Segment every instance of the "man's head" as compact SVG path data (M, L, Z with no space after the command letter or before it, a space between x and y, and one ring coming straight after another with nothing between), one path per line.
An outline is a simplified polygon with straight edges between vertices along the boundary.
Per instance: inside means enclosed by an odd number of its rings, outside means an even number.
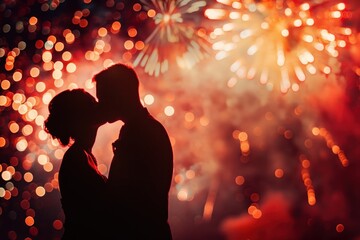
M136 73L133 68L124 64L119 63L113 65L108 68L103 70L95 75L92 80L96 82L96 94L99 102L99 106L103 112L104 120L108 122L114 122L118 120L123 120L129 112L133 111L135 107L139 106L140 101L139 98L139 81Z

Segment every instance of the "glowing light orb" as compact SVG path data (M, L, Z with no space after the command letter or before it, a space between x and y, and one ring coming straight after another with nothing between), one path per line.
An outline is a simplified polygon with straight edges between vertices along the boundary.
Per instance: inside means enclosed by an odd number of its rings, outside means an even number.
M216 60L228 58L232 61L230 68L240 79L256 79L271 89L278 88L285 94L290 88L294 91L299 91L299 85L309 77L316 75L318 79L325 79L322 77L334 71L332 67L339 55L339 51L348 44L348 39L352 32L351 28L342 27L342 12L346 9L346 4L333 1L313 1L297 4L293 1L249 1L227 0L217 0L219 8L210 8L205 11L205 15L211 20L226 20L223 25L214 29L210 36L214 39L213 49L217 51Z

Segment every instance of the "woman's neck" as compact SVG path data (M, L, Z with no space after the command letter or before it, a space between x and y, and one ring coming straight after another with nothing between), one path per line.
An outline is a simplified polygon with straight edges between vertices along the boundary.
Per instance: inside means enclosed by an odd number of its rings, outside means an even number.
M83 149L89 153L93 152L92 151L93 144L92 144L87 141L88 142L82 141L78 139L79 140L75 140L74 145L75 146L80 148Z

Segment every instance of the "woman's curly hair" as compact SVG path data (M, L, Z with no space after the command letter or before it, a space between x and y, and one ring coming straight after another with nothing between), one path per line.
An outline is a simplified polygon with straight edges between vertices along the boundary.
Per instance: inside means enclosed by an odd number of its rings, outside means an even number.
M49 114L48 118L44 121L44 130L51 135L54 139L58 139L61 144L65 146L69 144L71 138L75 139L74 138L75 132L85 124L90 122L92 118L97 104L95 99L92 95L81 88L76 89L63 91L58 94L50 101L48 109L49 109Z

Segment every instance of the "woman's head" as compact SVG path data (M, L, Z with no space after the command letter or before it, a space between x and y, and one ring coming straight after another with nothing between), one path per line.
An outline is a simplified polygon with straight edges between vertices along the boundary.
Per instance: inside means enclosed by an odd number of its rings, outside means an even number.
M51 134L52 137L58 139L62 145L68 145L71 139L77 139L80 135L88 131L92 126L97 128L100 124L96 120L96 115L97 103L94 97L83 89L74 89L72 90L66 90L56 95L51 101L49 105L49 115L45 122L45 131Z

